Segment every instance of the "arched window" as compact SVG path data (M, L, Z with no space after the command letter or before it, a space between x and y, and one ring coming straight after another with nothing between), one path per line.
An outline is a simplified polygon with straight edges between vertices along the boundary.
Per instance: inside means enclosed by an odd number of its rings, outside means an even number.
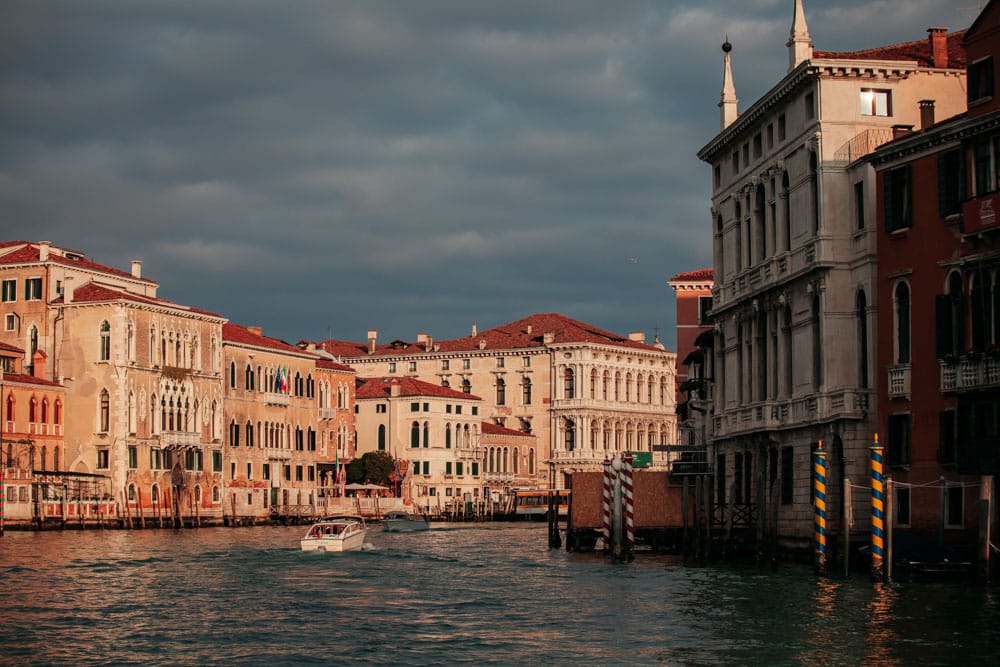
M53 424L57 424L57 425L62 423L62 404L60 400L56 400L53 407Z
M565 437L564 439L566 451L571 452L575 450L575 424L573 420L567 419L565 421Z
M592 369L590 374L589 391L589 395L591 399L596 399L596 394L598 383L598 373L596 369Z
M572 368L566 367L564 374L564 397L567 399L571 399L575 398L575 373Z
M429 423L425 422L422 427L423 437L423 447L428 449L429 445Z
M58 446L53 448L53 470L60 470L60 450Z
M254 373L252 367L248 364L245 370L245 389L249 391L254 390L255 386L255 378Z
M411 448L418 448L420 445L420 426L418 422L414 421L411 425L410 444Z
M254 426L252 422L248 420L245 426L246 434L246 441L247 447L254 448Z
M154 484L151 488L151 502L155 505L159 503L159 489L158 485Z
M229 428L229 443L231 447L239 447L239 427L233 418L230 423Z
M237 378L235 361L231 361L230 368L230 373L229 382L230 388L235 389L237 385Z
M608 400L608 393L610 381L610 371L604 371L602 379L602 399L606 401Z
M621 391L622 377L620 372L616 372L614 378L614 401L619 402L621 399Z
M37 402L36 397L32 396L29 401L29 423L37 423Z
M532 401L532 385L530 377L524 376L522 382L522 401L523 405L530 405Z
M910 362L910 292L907 282L898 282L894 294L896 334L896 363L903 364Z
M47 398L43 398L41 405L40 421L43 423L48 423L48 402Z
M467 378L463 378L462 383L462 392L467 394L471 394L471 381Z
M519 450L516 446L512 451L512 472L515 474L519 474L520 470L520 454Z
M452 432L451 423L445 425L445 448L451 448L452 444Z
M809 157L810 192L812 208L813 222L813 231L817 233L820 228L820 220L821 214L819 192L818 193L819 184L817 156L815 152L810 152Z
M496 381L496 399L497 405L505 405L506 389L506 384L503 378L498 377Z
M220 486L216 485L212 487L212 502L217 504L217 503L221 502L221 491Z
M108 392L105 388L101 390L100 397L99 431L106 434L109 430L110 420L110 397Z

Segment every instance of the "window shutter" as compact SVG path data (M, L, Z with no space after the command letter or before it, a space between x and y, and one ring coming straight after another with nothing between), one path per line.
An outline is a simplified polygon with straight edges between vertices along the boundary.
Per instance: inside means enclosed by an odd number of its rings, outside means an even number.
M951 319L951 297L948 295L935 295L936 322L936 351L938 359L942 359L948 354L952 353L954 349L954 343L952 335L953 329Z

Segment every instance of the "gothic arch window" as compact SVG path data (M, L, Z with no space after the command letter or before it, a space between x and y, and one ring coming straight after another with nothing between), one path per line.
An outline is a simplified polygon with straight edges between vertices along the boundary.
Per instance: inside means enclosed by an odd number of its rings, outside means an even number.
M410 438L410 444L411 448L418 448L420 445L420 426L418 422L414 421L411 425Z
M471 394L471 381L467 378L463 378L462 383L462 392L467 394Z
M575 440L576 432L575 422L570 419L566 419L564 424L565 430L565 448L567 452L571 452L575 450Z
M620 372L616 372L614 378L614 401L618 402L621 398L621 389L622 377Z
M575 373L573 368L566 367L564 371L564 397L567 399L571 399L575 398Z
M429 447L429 436L430 428L428 422L424 422L422 429L422 440L424 449Z
M37 399L32 395L29 400L29 423L37 423Z
M106 433L109 431L110 421L110 397L109 393L106 389L102 389L99 399L100 403L99 412L99 433Z
M596 369L592 369L590 373L589 394L591 399L596 399L596 394L598 383L598 372Z
M445 423L445 448L449 450L452 446L452 428L450 423Z
M378 451L386 451L386 427L383 423L378 426L377 438L378 446Z
M229 385L231 389L235 389L237 385L237 377L235 361L231 361L230 367L229 380Z
M602 377L602 399L607 402L609 395L609 387L611 380L611 376L609 371L605 370Z

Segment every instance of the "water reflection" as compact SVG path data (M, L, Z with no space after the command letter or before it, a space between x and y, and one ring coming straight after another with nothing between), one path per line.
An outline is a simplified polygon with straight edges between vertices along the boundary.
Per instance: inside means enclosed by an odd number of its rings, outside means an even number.
M311 554L297 550L301 527L244 529L154 530L127 532L8 533L0 542L6 622L0 624L0 663L78 664L148 662L259 664L264 662L353 664L471 662L497 664L881 664L950 664L957 654L967 663L985 662L999 655L992 637L1000 615L993 591L942 586L892 585L875 588L868 581L817 579L809 568L783 567L777 572L730 568L686 568L674 557L640 555L632 565L612 564L600 556L547 550L544 525L443 526L421 534L369 533L372 549L344 554Z

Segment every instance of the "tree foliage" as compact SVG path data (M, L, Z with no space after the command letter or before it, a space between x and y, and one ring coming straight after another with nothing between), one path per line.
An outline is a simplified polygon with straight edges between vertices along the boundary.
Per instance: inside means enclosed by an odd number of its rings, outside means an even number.
M371 483L383 485L390 485L390 475L394 469L393 459L389 453L384 451L378 451L364 453L360 458L354 459L347 467L347 483Z

